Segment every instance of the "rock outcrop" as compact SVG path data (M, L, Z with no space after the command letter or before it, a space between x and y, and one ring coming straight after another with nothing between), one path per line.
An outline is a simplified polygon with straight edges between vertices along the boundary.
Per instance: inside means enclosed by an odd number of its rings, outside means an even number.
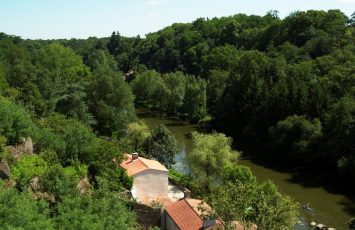
M89 178L86 176L82 178L79 182L77 186L77 188L80 192L82 194L86 194L90 192L90 189L91 185L89 181Z
M29 186L32 191L35 192L41 191L42 187L40 183L40 178L37 176L33 178L30 181L30 182Z
M53 203L55 202L55 198L54 195L47 192L43 192L42 190L43 190L42 186L40 182L40 178L37 176L30 180L29 189L33 192L35 200L38 200L43 199Z
M0 162L0 179L9 179L9 178L11 175L10 168L6 160L5 159L1 159Z
M31 137L26 137L28 138L23 138L21 143L15 146L7 146L6 149L9 152L17 159L20 159L23 155L28 154L33 154L34 149L34 145L32 140Z

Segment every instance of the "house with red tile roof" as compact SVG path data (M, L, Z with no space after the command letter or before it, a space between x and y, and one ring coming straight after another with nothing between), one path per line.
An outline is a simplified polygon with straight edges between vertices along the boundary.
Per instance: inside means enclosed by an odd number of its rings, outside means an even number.
M207 204L200 200L196 199L185 198L180 200L165 207L165 215L163 215L162 225L162 229L171 230L215 230L219 229L223 226L223 222L219 220L210 219L204 220L203 217L207 217L211 211L211 207ZM233 221L232 224L236 230L257 230L257 226L254 224L248 228L246 228L238 221Z
M148 204L157 203L165 205L169 204L171 202L168 196L168 169L156 160L152 160L141 157L138 156L138 153L133 153L131 154L125 154L124 159L120 165L121 167L125 169L128 175L133 177L133 185L131 191L133 196L137 201L141 203Z
M219 226L220 222L214 220L210 220L204 221L201 216L208 214L206 213L211 209L207 204L202 202L201 200L193 199L187 198L189 199L182 199L165 207L165 214L162 221L163 229L172 230L197 230L210 228L213 226Z

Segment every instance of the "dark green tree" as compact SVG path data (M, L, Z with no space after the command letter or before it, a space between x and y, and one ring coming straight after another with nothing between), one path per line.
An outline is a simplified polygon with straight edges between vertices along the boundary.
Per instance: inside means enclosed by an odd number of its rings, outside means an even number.
M39 127L46 130L42 134L50 133L50 137L53 136L55 143L47 142L42 143L42 148L46 147L45 145L51 146L58 147L63 151L57 151L58 157L63 165L67 165L80 159L84 157L86 147L92 142L96 135L92 132L91 128L76 120L72 119L67 119L61 115L56 115L40 120ZM55 139L55 137L59 137L59 140Z
M207 99L206 88L206 84L205 80L197 78L191 77L186 81L184 101L183 104L182 111L187 114L188 119L192 121L192 122L196 122L201 120L207 116L207 107L206 103Z
M175 162L175 154L177 154L180 150L178 143L174 136L166 126L162 124L161 124L157 126L151 131L151 134L149 146L150 146L149 153L153 158L157 160L163 164L168 168L172 168L171 167Z
M33 199L30 194L26 192L20 193L14 188L4 188L4 186L0 184L0 225L5 229L28 229L32 230L49 229L55 229L52 221L49 217L49 211L48 206L44 200L38 202Z
M28 137L31 133L31 129L33 128L33 124L31 116L27 110L11 101L0 97L0 135L5 136L8 140L9 144L15 144L20 142L22 138Z
M271 138L272 151L279 153L279 157L285 160L293 161L299 163L304 163L308 162L317 155L311 153L316 150L316 145L319 140L322 136L322 131L321 122L317 119L312 120L308 120L305 116L299 116L296 115L287 117L285 120L279 122L274 126L269 129L269 133Z
M38 70L38 76L36 80L36 83L44 99L48 101L47 105L48 107L47 113L51 114L56 108L56 102L61 95L69 89L67 88L75 84L81 83L85 80L88 80L89 73L89 68L84 65L81 57L74 53L74 51L57 43L53 43L41 48L35 58L35 64Z
M99 131L99 134L111 136L119 136L123 135L127 125L135 119L134 104L133 106L134 97L131 90L128 85L124 80L122 75L114 72L108 69L102 69L96 72L95 72L87 88L89 110L94 116L97 122L95 129Z

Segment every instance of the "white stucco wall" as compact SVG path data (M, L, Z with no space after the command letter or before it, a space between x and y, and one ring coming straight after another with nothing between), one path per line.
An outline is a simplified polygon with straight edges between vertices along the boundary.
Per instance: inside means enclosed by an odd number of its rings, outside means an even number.
M167 213L165 215L166 219L165 226L166 230L179 230L179 229Z
M167 196L168 194L168 172L166 171L162 171L151 169L149 169L135 175L134 174L134 178L132 190L132 194L135 194L135 198L142 196Z

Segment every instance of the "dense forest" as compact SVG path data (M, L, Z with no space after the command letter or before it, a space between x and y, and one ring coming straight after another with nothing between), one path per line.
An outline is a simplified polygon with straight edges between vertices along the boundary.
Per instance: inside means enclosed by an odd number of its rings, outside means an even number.
M169 168L174 163L173 156L178 150L176 142L164 125L151 130L136 118L135 107L139 106L159 111L166 116L174 115L233 137L233 144L245 146L254 157L268 159L293 167L317 165L331 172L346 183L354 183L355 163L355 15L349 18L338 10L311 11L295 12L283 19L278 18L277 11L270 11L264 16L238 14L230 17L207 19L200 18L191 23L177 23L143 37L125 37L114 31L110 37L62 40L27 40L16 36L0 33L0 161L11 168L10 180L0 181L0 224L6 228L49 229L132 229L139 228L129 200L125 198L124 191L131 188L132 181L123 170L110 161L114 158L121 161L125 151L138 150L162 162ZM172 175L208 201L216 211L215 215L227 221L237 217L257 224L262 229L280 229L292 226L295 220L295 205L289 197L280 195L272 182L258 184L247 168L236 167L238 154L231 149L232 140L221 134L213 133L209 135L192 134L196 149L189 155L193 176ZM34 155L14 157L8 149L19 144L29 136L34 142ZM246 195L237 201L246 204L235 211L235 191L244 191ZM220 181L227 200L220 200L218 187L211 186L211 182ZM83 180L89 181L90 189L83 191L76 189ZM220 159L217 153L230 155L230 159ZM265 206L276 212L267 214ZM215 158L215 165L205 161ZM274 221L281 216L284 221ZM248 208L255 205L253 212Z

